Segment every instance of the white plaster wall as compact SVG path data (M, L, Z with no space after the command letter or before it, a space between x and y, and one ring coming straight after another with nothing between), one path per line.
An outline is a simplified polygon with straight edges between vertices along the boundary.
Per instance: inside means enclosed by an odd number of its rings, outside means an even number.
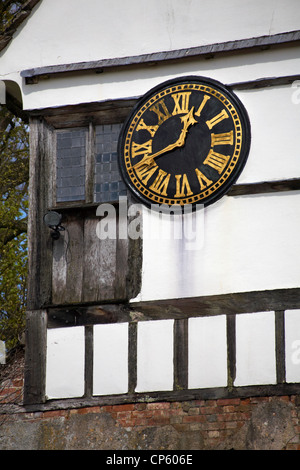
M94 326L94 346L93 369L93 395L119 394L127 393L128 389L128 323L98 325Z
M260 89L256 90L240 91L237 94L243 103L248 113L251 125L251 149L247 163L237 182L239 184L250 183L298 178L300 177L300 134L298 130L300 123L300 80L295 85L281 86Z
M85 354L84 347L85 343L84 336L84 327L70 327L66 328L51 329L47 330L47 345L46 368L46 395L48 399L81 397L84 393L84 362Z
M173 334L174 320L158 320L154 321L138 322L137 350L137 381L136 392L173 390Z
M300 309L290 310L285 311L285 337L286 359L286 381L291 383L296 382L300 382Z
M219 315L221 316L210 317L190 318L188 325L188 388L201 388L220 387L227 386L227 349L226 326L226 315Z
M24 109L35 109L84 103L140 97L150 89L166 80L187 75L197 75L209 77L226 84L231 84L241 81L256 80L262 78L298 74L300 63L299 47L295 47L283 51L273 50L233 56L229 61L228 57L218 57L208 61L203 59L171 65L141 66L137 74L136 69L107 71L101 74L89 74L75 77L71 76L63 78L59 77L43 80L33 85L26 85L20 76L20 72L24 67L12 72L9 66L9 73L4 73L6 66L4 58L0 58L0 79L15 81L21 89Z
M178 217L175 222L166 217L160 217L143 208L143 256L142 289L136 300L152 300L162 298L172 298L222 294L255 290L298 287L300 270L300 248L296 238L300 228L300 192L284 193L277 193L238 197L224 197L218 202L207 208L199 210L194 243L187 239L183 228L180 236L176 235L183 222ZM300 122L300 105L295 98L296 89L289 86L282 86L265 89L239 92L239 96L244 104L249 114L252 132L251 148L247 163L237 182L241 184L288 179L300 177L300 134L297 129Z
M171 50L292 31L300 27L300 10L298 0L286 0L279 2L272 0L227 0L226 5L220 0L172 0L164 1L130 0L125 2L121 0L87 0L83 6L80 0L42 0L28 19L21 25L10 44L0 54L0 79L14 80L22 90L24 109L29 109L139 96L160 82L180 75L193 74L206 75L226 83L263 77L297 74L299 69L299 52L294 48L283 52L274 50L232 57L228 62L228 57L210 60L201 60L188 63L149 67L142 67L137 75L135 70L98 74L43 80L35 85L26 85L19 75L22 70L41 66L66 64Z
M21 88L24 110L141 96L154 86L168 79L186 75L203 75L227 83L299 73L300 60L299 47L248 53L243 55L140 68L137 74L135 69L44 80L34 85L26 85L19 75L21 71L29 68L158 52L298 30L300 22L299 0L229 0L225 3L220 0L154 0L150 3L146 0L88 0L84 2L77 0L42 0L16 33L14 39L0 54L0 80L12 80ZM152 238L145 229L154 224L156 230L169 230L170 221L160 221L143 208L144 230L143 256L142 291L136 300L185 297L281 288L299 287L300 246L297 241L300 225L300 192L231 198L227 197L199 213L197 247L185 239ZM239 179L240 184L299 177L299 105L293 99L294 88L287 86L237 92L249 112L252 129L252 145L247 165ZM274 383L274 312L237 316L237 377L235 385ZM48 330L47 349L46 392L49 398L64 398L84 395L84 331L82 327ZM173 320L138 323L138 376L137 391L170 390L173 386ZM224 316L217 318L191 320L190 347L190 387L222 386L225 381L224 357L225 345ZM127 325L100 325L95 327L94 394L121 393L127 392L127 340ZM288 348L292 347L298 330L298 319L294 313L286 313L286 339ZM298 370L287 355L287 377L289 381L299 380ZM203 376L197 367L207 360L221 360ZM217 322L213 338L213 322ZM219 349L213 349L216 342L220 344ZM202 334L203 342L197 343ZM178 225L178 220L170 225Z
M255 312L257 313L241 314L236 316L236 378L234 382L235 386L259 385L266 384L276 384L275 340L275 323L274 312Z
M236 315L236 378L233 386L243 386L276 384L275 327L275 312L256 312ZM188 325L188 389L227 387L227 342L226 315L211 316L190 318ZM84 392L84 327L72 327L47 330L46 394L48 399L80 397ZM173 342L174 320L138 321L137 352L137 383L136 392L146 392L172 390L174 369ZM110 395L128 393L128 323L94 325L93 388L93 395ZM285 311L285 337L286 381L292 383L300 381L300 309Z
M300 228L300 191L277 193L238 197L226 197L204 210L203 228L204 234L200 236L199 246L188 250L185 239L158 240L149 236L151 224L157 224L157 219L153 217L149 209L143 208L144 226L148 234L143 239L143 264L141 293L133 301L188 297L283 288L294 288L299 286L300 268L300 246L298 242L298 235ZM169 220L162 219L157 229L168 231Z
M229 0L225 3L219 0L168 0L164 1L156 0L129 0L125 2L121 0L86 0L83 5L81 0L42 0L29 18L15 36L14 44L10 48L10 57L19 56L21 60L20 67L27 68L39 66L61 64L149 53L248 38L295 30L299 27L300 15L298 0L286 0L278 2L271 0L241 0ZM11 62L11 72L16 69L16 63ZM30 46L31 53L27 54Z

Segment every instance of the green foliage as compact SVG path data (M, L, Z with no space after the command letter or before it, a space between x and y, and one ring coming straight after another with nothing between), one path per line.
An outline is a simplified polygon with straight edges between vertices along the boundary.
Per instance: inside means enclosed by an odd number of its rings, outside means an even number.
M2 250L0 273L0 284L1 288L0 297L0 336L5 342L8 350L17 345L20 336L24 330L25 326L26 292L27 267L26 244L26 237L24 234L7 244L5 249Z
M0 172L1 176L0 183L0 339L4 340L9 350L18 343L18 337L24 329L25 321L26 296L27 262L26 232L27 228L27 205L29 152L28 135L28 130L22 122L3 107L0 111Z
M0 0L0 34L8 27L9 27L16 14L20 11L21 7L25 4L27 0L12 1L10 0Z

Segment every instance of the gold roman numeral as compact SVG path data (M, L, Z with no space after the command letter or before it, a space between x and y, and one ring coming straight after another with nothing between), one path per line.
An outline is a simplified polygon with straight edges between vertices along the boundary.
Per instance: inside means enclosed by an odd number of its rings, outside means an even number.
M213 183L213 181L209 179L197 168L195 170L198 180L200 184L200 187L201 191L206 189L207 187Z
M160 169L158 174L156 178L152 184L149 189L154 191L161 195L166 196L167 196L167 189L171 175Z
M216 145L233 145L233 131L229 131L231 132L216 134L212 133L211 136L211 146L213 147Z
M223 120L229 117L225 109L222 110L222 111L213 118L210 120L206 121L207 126L211 129L217 124Z
M175 175L176 181L176 192L174 197L182 197L189 196L193 195L193 192L191 190L186 174L182 175ZM182 180L181 182L181 178L182 176Z
M171 117L171 115L169 112L163 99L162 99L156 103L149 108L149 109L157 114L158 118L158 125L160 125L167 119Z
M132 158L134 158L137 156L141 156L139 155L145 156L149 155L152 151L152 141L151 139L146 142L142 144L138 144L134 142L132 144Z
M195 112L195 116L198 116L199 117L206 103L210 98L210 96L206 95L204 95L203 99L197 111Z
M229 160L230 156L226 156L222 154L215 152L211 149L209 153L203 163L208 165L217 170L220 175L223 171L224 171L225 167Z
M141 119L136 129L137 131L141 130L145 130L149 132L152 138L155 134L159 126L158 125L152 126L146 125L143 119Z
M144 164L142 161L140 162L134 166L134 168L139 179L143 184L147 185L149 180L154 173L155 173L158 168L157 164L153 161L150 165L145 163Z
M192 92L182 92L180 93L176 93L171 95L174 101L175 105L172 114L175 115L179 114L188 113L189 109L189 101L191 93Z

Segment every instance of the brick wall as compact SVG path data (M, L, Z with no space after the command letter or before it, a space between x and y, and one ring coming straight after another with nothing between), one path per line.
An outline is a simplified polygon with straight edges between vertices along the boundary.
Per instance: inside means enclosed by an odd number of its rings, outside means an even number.
M16 447L23 450L22 435L34 426L33 436L40 432L44 435L47 427L47 439L36 439L29 448L34 449L130 449L152 449L181 450L197 449L216 450L231 449L300 450L300 434L298 396L283 396L275 398L267 397L220 400L197 400L186 402L166 402L131 404L47 411L30 413L26 412L16 412L4 426L14 428L18 426L19 433L11 432L15 437L20 436ZM60 435L65 437L58 442L54 436ZM110 442L106 439L110 435Z
M133 449L150 450L235 449L300 450L300 397L296 395L290 396L241 398L209 400L194 400L182 402L154 402L87 407L83 408L50 410L28 413L22 406L23 373L24 361L20 355L14 365L6 366L7 372L5 380L0 383L0 449L78 449L129 450Z
M23 399L24 373L24 352L22 348L18 348L10 354L7 363L8 364L0 365L0 405L6 405L11 404L13 405L22 403Z

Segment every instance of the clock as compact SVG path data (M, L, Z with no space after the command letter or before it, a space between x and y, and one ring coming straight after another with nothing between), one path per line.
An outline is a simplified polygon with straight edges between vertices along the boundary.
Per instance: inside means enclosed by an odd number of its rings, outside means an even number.
M247 113L242 103L230 89L217 81L203 77L189 76L167 81L152 89L139 100L122 127L118 143L118 158L121 175L128 187L141 202L149 207L154 204L171 206L178 205L183 206L190 205L194 208L199 204L208 205L216 201L226 193L239 176L247 160L250 144L250 125Z

